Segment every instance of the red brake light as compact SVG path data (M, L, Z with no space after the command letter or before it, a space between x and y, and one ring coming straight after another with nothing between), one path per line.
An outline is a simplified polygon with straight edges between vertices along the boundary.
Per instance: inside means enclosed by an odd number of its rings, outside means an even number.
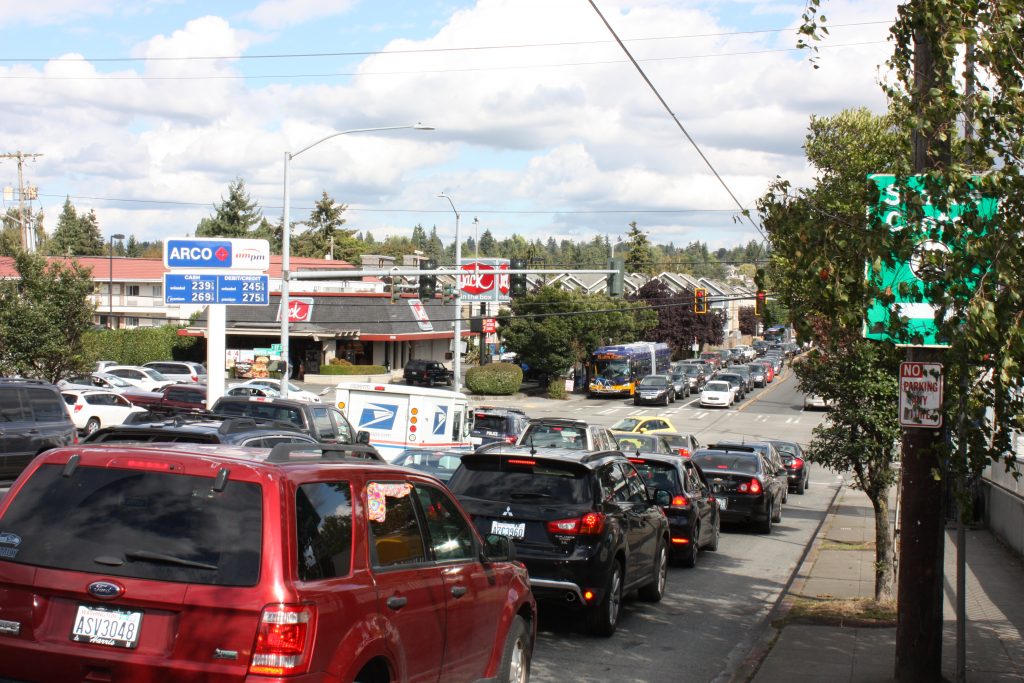
M505 442L509 444L515 444L517 437L513 435L510 435L505 437Z
M633 463L639 464L643 464L646 462L641 458L629 458L629 461Z
M263 675L282 676L305 672L308 667L311 638L314 630L316 613L315 607L304 605L274 605L263 608L249 669L250 673Z
M791 465L792 469L802 469L804 465L804 460L800 458L794 458Z
M581 520L580 529L580 534L585 535L594 535L599 534L603 531L605 518L605 514L592 512L584 515Z
M738 491L741 493L747 493L753 495L757 495L761 493L763 489L760 483L757 479L752 479L748 482L743 483L738 486Z
M579 518L575 518L550 521L546 524L549 533L564 535L597 535L603 532L605 520L605 515L602 513L591 512L585 514Z
M682 448L679 448L679 454L681 457L688 458L691 456L691 452L688 449L680 447Z
M190 377L191 381L195 383L199 382L198 381L198 376L194 374L193 373Z
M74 412L77 413L81 411L83 407L82 404L78 404L76 403L74 407Z
M674 507L680 507L687 506L689 503L688 498L684 495L677 495L672 498L671 505Z
M516 465L533 466L537 463L535 460L525 459L521 459L510 458L506 462L511 465Z

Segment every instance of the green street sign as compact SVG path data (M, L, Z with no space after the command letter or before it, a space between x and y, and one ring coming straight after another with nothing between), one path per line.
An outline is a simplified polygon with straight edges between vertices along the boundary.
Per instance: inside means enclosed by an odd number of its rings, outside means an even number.
M897 337L887 329L892 310L876 299L867 306L863 337L878 341L890 341L899 346L928 347L949 347L948 341L939 338L939 331L935 321L936 307L924 294L925 281L942 277L942 273L928 269L933 262L926 252L935 251L956 254L960 247L932 237L928 231L937 224L955 221L966 212L963 205L953 205L946 216L929 203L924 191L924 179L918 175L907 178L907 189L924 197L922 226L914 226L916 247L910 260L882 264L880 270L874 270L871 263L866 264L866 279L883 291L890 290L894 298L892 308L902 317L908 320L906 331ZM892 231L907 231L906 206L901 196L901 190L894 175L877 174L868 176L880 190L878 203L869 209L878 220L890 226ZM994 217L999 202L992 198L979 198L976 203L978 215L984 219Z

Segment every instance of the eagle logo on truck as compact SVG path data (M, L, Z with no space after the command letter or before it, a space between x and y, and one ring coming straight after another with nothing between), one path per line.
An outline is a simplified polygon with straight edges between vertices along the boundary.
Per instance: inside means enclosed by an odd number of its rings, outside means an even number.
M380 430L389 430L393 428L398 409L398 405L390 404L371 403L365 406L362 411L359 422L359 427L364 428Z
M433 435L444 435L447 422L447 408L445 407L438 406L434 415L433 424Z

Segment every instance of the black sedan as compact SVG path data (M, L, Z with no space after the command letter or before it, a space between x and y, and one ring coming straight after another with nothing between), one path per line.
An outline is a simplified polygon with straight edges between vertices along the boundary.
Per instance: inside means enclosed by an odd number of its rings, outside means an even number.
M716 380L727 381L731 386L736 388L736 400L737 402L744 398L747 392L746 381L744 377L736 373L719 371L715 373L714 378Z
M782 510L783 486L776 473L770 471L767 461L757 452L750 448L743 450L700 450L691 458L703 471L720 508L721 519L725 522L755 523L761 533L770 533L773 523L781 522Z
M810 463L806 458L801 446L796 442L773 440L771 442L779 452L787 472L789 490L801 496L809 487Z
M691 363L683 363L678 366L674 372L682 372L688 380L690 389L690 393L699 393L703 386L707 380L707 373L703 366Z
M690 396L691 392L690 381L681 368L676 368L671 371L670 378L675 394L677 398L681 397L685 398Z
M671 559L674 563L690 568L696 565L699 550L717 551L720 534L720 516L718 504L711 492L710 486L699 467L689 460L675 456L644 453L639 453L629 458L643 478L649 490L665 490L671 494L671 503L662 507L668 520L671 537Z
M674 402L676 397L672 382L668 375L648 375L641 379L637 384L634 395L634 404L638 405L646 403L669 405L669 403Z

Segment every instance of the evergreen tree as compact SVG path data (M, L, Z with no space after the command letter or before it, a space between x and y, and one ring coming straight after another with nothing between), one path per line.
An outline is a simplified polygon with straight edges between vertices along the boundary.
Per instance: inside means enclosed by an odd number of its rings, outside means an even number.
M49 254L57 256L68 256L101 255L105 253L105 242L100 232L94 209L84 215L79 215L75 207L67 196L58 219L53 237L48 241L47 250Z
M444 252L444 245L438 234L436 225L434 225L430 232L427 245L425 251L428 257L434 260L440 265Z
M246 191L243 179L237 178L229 184L228 197L215 206L213 215L202 219L197 226L196 237L215 237L238 238L252 237L251 231L261 223L262 212Z
M630 230L627 236L628 251L625 260L625 267L628 272L649 274L653 273L655 261L646 233L638 228L637 223L634 221L629 224Z
M427 236L422 224L418 224L414 226L411 237L411 242L415 250L426 251L428 244Z

